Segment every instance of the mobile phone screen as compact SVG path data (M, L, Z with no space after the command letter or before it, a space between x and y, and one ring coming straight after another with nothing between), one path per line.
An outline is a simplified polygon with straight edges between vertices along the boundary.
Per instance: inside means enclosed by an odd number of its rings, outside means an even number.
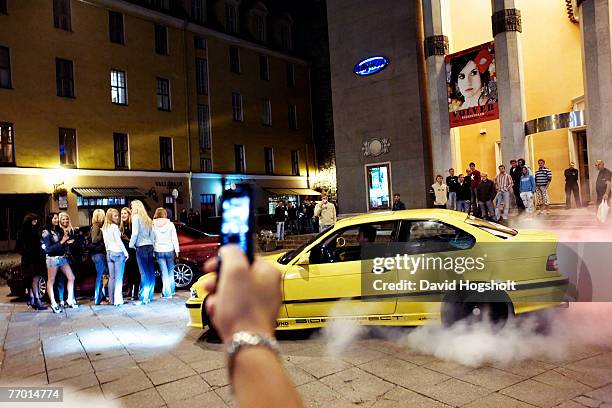
M249 195L237 196L225 198L222 205L222 226L221 224L222 245L231 243L236 244L247 254L249 250L248 245L249 234L251 233L249 224L250 200Z

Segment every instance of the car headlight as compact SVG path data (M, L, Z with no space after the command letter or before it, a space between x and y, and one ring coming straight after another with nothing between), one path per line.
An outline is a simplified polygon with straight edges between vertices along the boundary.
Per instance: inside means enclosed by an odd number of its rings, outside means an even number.
M199 297L197 295L197 290L193 288L191 288L190 291L190 296L191 298L195 298Z

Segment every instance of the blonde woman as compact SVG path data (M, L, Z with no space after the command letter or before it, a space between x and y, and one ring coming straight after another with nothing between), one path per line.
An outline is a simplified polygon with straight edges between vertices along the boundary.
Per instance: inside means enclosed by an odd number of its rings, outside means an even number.
M134 304L147 304L153 299L155 280L155 275L153 255L154 249L154 236L152 228L153 223L146 210L143 204L140 200L135 200L131 202L132 218L132 234L129 244L129 248L135 248L136 252L136 258L140 272L141 281L140 285L139 300Z
M93 213L92 217L91 234L91 238L89 246L89 252L91 259L95 266L96 270L96 280L94 294L94 302L97 306L102 303L104 297L103 290L103 276L107 269L106 254L102 229L105 219L105 214L103 209L96 209Z
M175 291L174 269L176 256L177 258L180 251L175 225L167 218L167 211L163 208L157 208L154 215L153 228L155 239L154 248L156 257L161 273L163 287L162 290L162 298L173 298Z
M123 304L122 288L123 284L123 278L125 263L129 256L128 252L121 239L119 228L120 218L119 211L113 208L107 210L104 223L102 229L103 237L107 255L107 259L109 274L109 291L110 303L116 306Z
M66 212L60 212L58 216L59 218L59 224L65 235L69 237L69 241L66 245L66 257L71 268L74 261L73 252L73 246L75 239L75 231L71 223L70 215ZM56 280L53 288L56 292L56 299L58 299L61 307L65 306L65 299L66 275L60 274ZM71 304L77 305L73 293L73 297L67 299Z

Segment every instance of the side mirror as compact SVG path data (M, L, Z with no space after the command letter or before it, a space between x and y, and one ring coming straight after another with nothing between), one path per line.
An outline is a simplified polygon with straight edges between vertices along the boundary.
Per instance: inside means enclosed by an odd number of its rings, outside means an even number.
M307 255L303 255L305 256L300 257L296 263L295 264L295 265L306 266L304 265L309 265L309 256Z

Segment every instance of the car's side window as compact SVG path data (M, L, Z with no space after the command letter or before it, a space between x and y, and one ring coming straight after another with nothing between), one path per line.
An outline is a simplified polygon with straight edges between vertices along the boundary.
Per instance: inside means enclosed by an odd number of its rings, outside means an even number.
M442 252L468 249L474 246L475 242L475 238L470 234L461 229L436 220L407 220L402 222L402 226L399 232L399 241L405 243L407 251L411 253L419 253Z
M373 244L380 245L387 244L395 240L396 232L398 223L396 221L384 222L362 224L349 227L342 229L328 237L319 245L312 250L316 255L311 257L310 263L331 263L355 261L362 259L362 250L364 246Z

